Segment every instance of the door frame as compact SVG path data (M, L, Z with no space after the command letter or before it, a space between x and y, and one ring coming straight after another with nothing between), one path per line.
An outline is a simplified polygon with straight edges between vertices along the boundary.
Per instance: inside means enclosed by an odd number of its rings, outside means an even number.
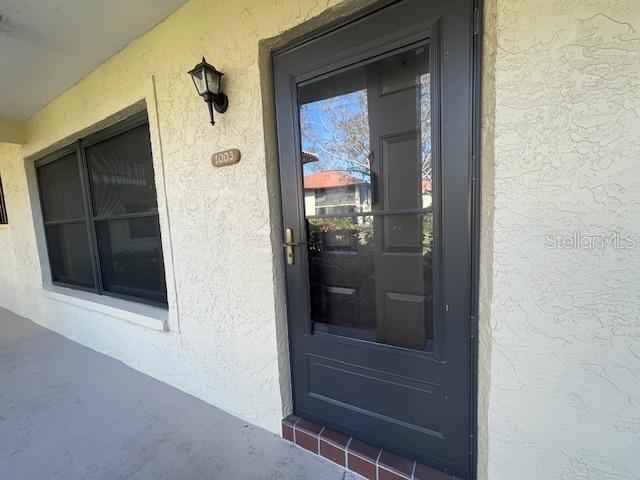
M471 85L471 149L469 161L470 175L470 190L469 221L471 238L470 253L470 271L469 278L470 286L469 329L471 338L469 343L470 353L469 358L470 362L469 429L469 471L471 480L477 478L478 450L478 358L478 330L480 251L481 199L481 117L483 18L484 0L473 0L472 23L469 27L471 34L471 70L472 74ZM341 17L272 49L269 53L270 75L274 80L274 56L296 48L396 3L403 0L377 0L354 12ZM279 199L278 206L280 232L277 236L280 244L283 240L284 223L281 190L280 164L276 152L276 162L277 190ZM281 256L283 267L280 271L281 280L285 288L283 292L285 307L286 323L289 331L291 318L288 313L286 293L286 274L285 257ZM290 362L292 357L291 336L287 333L287 349ZM293 370L289 369L291 397L293 403ZM277 125L274 121L274 143L277 153ZM272 83L270 94L275 103L275 83Z

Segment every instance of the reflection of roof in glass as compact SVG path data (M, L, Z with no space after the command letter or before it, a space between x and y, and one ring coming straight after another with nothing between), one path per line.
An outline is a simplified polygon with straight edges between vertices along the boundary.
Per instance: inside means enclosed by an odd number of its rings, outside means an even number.
M315 162L319 160L318 156L314 153L303 150L302 151L302 163L305 164L311 162Z
M431 190L431 181L427 178L423 178L422 181L422 191L425 192L430 192Z
M323 171L306 174L304 176L304 189L311 189L335 187L352 185L364 183L364 180L355 177L341 171L327 170L328 171Z

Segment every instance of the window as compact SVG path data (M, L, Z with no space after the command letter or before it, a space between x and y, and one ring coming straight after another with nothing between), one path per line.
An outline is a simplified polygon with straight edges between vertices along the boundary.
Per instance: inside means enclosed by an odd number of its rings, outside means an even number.
M166 288L151 148L146 114L138 114L130 119L81 140L71 146L36 163L37 174L53 284L164 306L167 304Z
M0 225L7 225L8 223L8 217L5 200L1 176L0 179Z

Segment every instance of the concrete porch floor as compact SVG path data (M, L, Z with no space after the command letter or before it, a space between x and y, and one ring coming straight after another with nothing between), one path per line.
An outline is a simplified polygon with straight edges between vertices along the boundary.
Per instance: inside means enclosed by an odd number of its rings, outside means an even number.
M345 471L325 460L307 453L273 434L245 422L174 388L153 379L111 358L91 350L5 310L0 308L0 478L9 480L98 479L200 480L211 479L293 479L336 480L345 478Z

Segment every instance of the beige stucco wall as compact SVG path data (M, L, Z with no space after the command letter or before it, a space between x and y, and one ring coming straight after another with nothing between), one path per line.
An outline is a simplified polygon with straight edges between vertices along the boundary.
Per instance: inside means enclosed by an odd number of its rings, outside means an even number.
M482 374L491 386L484 396L488 438L479 437L488 450L486 479L583 479L604 480L640 478L640 206L640 4L635 0L539 0L494 0L487 6L495 21L489 32L498 42L488 45L489 69L493 52L496 71L486 72L484 78L495 82L495 91L486 97L487 126L495 125L495 137L485 131L484 199L483 252L485 263L481 337ZM621 242L618 248L556 248L546 235L573 235L630 234L636 243Z
M0 143L22 144L26 143L26 127L23 122L10 118L0 116Z
M33 244L27 240L33 237L33 226L23 219L23 215L29 210L28 195L24 175L20 174L21 148L17 145L0 143L0 177L2 181L10 226L0 225L0 305L25 313L36 313L28 309L29 297L33 295L34 285L34 278L32 274L36 266L37 259Z
M225 2L193 0L50 103L26 122L29 141L23 148L3 144L0 153L0 172L6 185L11 225L0 232L0 304L90 347L120 359L130 365L265 428L278 432L280 418L291 408L288 360L282 296L277 290L280 248L272 242L270 204L275 198L268 190L268 171L275 171L266 161L261 94L266 82L259 69L269 66L258 43L315 17L337 2L283 1L276 5L261 1ZM145 101L149 114L169 296L169 333L142 326L101 307L93 311L42 292L48 281L46 257L37 252L45 250L34 189L32 157L141 101ZM224 88L231 101L227 114L217 116L215 129L209 124L206 106L197 95L187 72L204 56L225 74ZM241 149L242 161L234 167L214 169L210 161L211 153L232 147ZM365 1L357 1L325 14L317 23L348 13Z
M259 42L315 17L337 1L283 0L278 2L193 0L37 113L26 123L29 142L24 146L0 144L0 171L6 191L11 225L0 230L0 304L254 423L276 431L282 414L290 405L280 262L274 190L274 159L267 49L279 41ZM628 232L640 241L640 162L640 8L635 0L540 0L487 0L484 44L483 131L479 421L479 479L627 479L640 477L640 332L639 249L551 249L547 234ZM31 156L144 100L149 111L169 293L169 332L148 328L109 313L84 308L42 293L47 280L37 206L34 202ZM210 127L204 103L197 97L186 72L203 54L224 73L231 108ZM232 168L212 169L209 159L213 151L239 147L243 160ZM350 2L299 29L293 36L357 7L362 2Z

